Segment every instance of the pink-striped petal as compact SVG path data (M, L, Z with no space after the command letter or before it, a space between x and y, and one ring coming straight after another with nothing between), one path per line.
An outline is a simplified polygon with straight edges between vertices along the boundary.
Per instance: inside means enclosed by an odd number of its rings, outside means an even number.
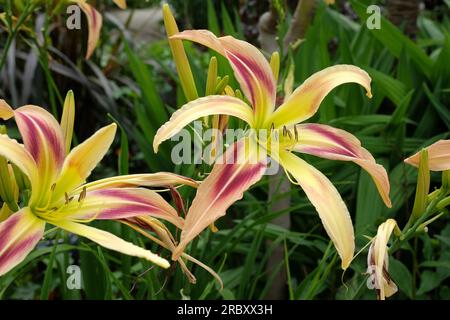
M89 59L93 53L96 47L98 41L100 37L100 33L102 26L103 19L101 15L95 8L88 4L87 4L85 0L72 0L72 2L76 3L82 10L85 14L87 19L89 31L88 36L88 43L87 48L86 59Z
M144 187L162 188L175 187L185 185L197 188L199 183L190 178L167 172L158 172L160 173L146 174L138 174L118 176L103 179L88 183L78 188L73 192L80 193L84 187L89 191L111 188Z
M170 37L176 39L190 40L206 46L216 51L228 59L234 71L236 78L240 84L245 95L253 105L258 123L262 123L274 109L275 105L276 91L276 83L269 63L262 53L255 47L247 42L236 39L230 36L221 37L217 37L211 32L207 30L187 30Z
M156 154L157 151L160 144L164 141L174 136L183 128L191 122L195 120L203 117L217 114L230 115L241 119L248 123L252 127L254 123L253 119L253 114L249 106L243 102L243 101L233 97L221 95L216 95L197 99L186 104L175 112L172 115L169 121L159 128L154 138L153 147Z
M350 65L337 65L321 70L310 77L290 95L288 99L276 110L266 124L268 128L273 122L274 128L278 128L298 123L308 119L316 113L322 101L329 92L341 84L350 83L356 83L361 85L366 89L368 98L372 96L370 87L371 79L367 73L358 67Z
M247 138L243 138L228 148L225 154L220 159L219 163L215 164L211 173L202 183L199 188L186 217L185 224L181 236L181 241L177 248L173 253L173 259L177 260L182 253L189 242L220 217L225 215L227 209L235 202L239 200L243 197L243 193L255 183L260 180L266 169L266 159L258 156L253 142Z
M164 259L148 250L142 248L124 240L108 232L82 224L63 220L52 224L63 229L86 238L108 249L113 250L128 255L146 259L164 268L168 268L170 265L167 260Z
M36 106L29 105L15 109L15 119L23 140L25 148L34 158L38 168L38 172L40 181L39 186L39 190L33 190L32 196L30 203L38 205L46 196L58 176L65 158L65 142L61 127L54 117L44 109Z
M433 171L441 171L450 170L450 140L440 140L435 143L431 145L426 148L428 152L429 169ZM419 165L420 159L420 151L414 155L404 160L407 163L416 167L420 166Z
M124 219L139 216L150 216L168 221L181 229L184 222L173 207L157 193L151 190L139 188L112 188L87 192L83 195L69 195L70 203L63 208L58 214L57 219L62 218L72 220L113 220Z
M355 244L353 227L350 215L346 206L337 190L325 175L292 153L286 152L281 152L279 158L280 164L289 172L302 188L317 211L324 227L327 233L333 242L342 261L341 265L343 269L347 269L353 258Z
M377 164L371 153L361 146L361 142L353 135L343 130L334 128L326 125L316 124L302 124L296 126L298 133L298 141L294 146L293 150L332 160L352 161L360 166L370 174L377 187L378 191L386 206L391 207L391 201L389 197L390 185L387 173L383 166Z
M32 214L29 208L24 208L11 216L0 224L0 276L6 273L23 261L28 254L36 245L42 237L45 229L45 222L39 219Z

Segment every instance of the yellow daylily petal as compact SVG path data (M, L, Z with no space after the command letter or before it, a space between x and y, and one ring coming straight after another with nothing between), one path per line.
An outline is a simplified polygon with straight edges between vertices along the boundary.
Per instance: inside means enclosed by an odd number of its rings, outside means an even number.
M118 125L114 124L114 123L99 130L92 136L81 144L76 147L70 152L65 161L59 178L56 184L53 195L54 200L60 199L65 193L72 193L70 192L85 182L86 179L108 151L114 139Z
M262 123L274 109L275 105L276 91L276 82L272 70L268 61L260 51L259 49L244 41L236 39L230 36L221 37L217 37L211 32L207 30L187 30L171 37L171 39L177 39L190 40L204 45L216 51L228 59L232 67L236 77L244 93L255 109L255 113L258 123Z
M28 151L21 144L5 135L0 135L0 155L8 160L19 168L30 180L33 190L37 190L39 188L38 179L38 171L37 166L35 161Z
M180 130L194 120L207 116L218 114L228 115L237 117L245 121L251 126L253 126L253 114L251 108L241 100L230 96L213 95L197 99L184 105L184 106L173 113L169 121L159 128L156 134L153 143L153 147L156 154L161 143L177 134Z
M140 174L126 175L107 178L88 183L76 189L74 193L80 193L84 187L88 191L98 190L108 188L114 188L137 187L141 186L146 187L163 188L180 186L181 185L187 185L196 188L199 184L192 179L179 175L167 172L158 172L160 173L148 174Z
M368 272L374 276L375 283L373 283L374 287L378 290L380 300L385 300L385 297L389 297L396 293L398 289L396 285L389 276L388 269L389 261L387 252L388 248L387 245L390 237L394 229L398 228L396 221L392 219L388 219L379 226L376 237L372 241L369 251L368 258Z
M0 99L0 119L7 120L13 117L14 115L14 110L7 104L5 100Z
M170 265L168 261L155 254L148 250L142 248L124 240L112 234L96 228L81 224L68 221L60 221L53 224L69 232L82 236L108 249L132 256L143 258L156 264L163 268L168 268Z
M73 91L70 90L67 94L65 100L63 108L63 112L61 120L61 126L65 140L66 150L67 155L70 151L72 140L74 127L75 113L75 103Z
M389 197L390 185L387 173L383 166L377 164L371 153L361 146L361 142L353 135L343 130L320 124L302 124L296 126L298 140L292 149L299 152L310 154L327 159L338 160L351 161L359 165L371 175L384 202L389 207L393 206Z
M440 140L435 143L431 145L426 148L428 152L429 169L433 171L441 171L450 170L450 140ZM407 163L416 167L418 167L420 162L420 151L412 156L404 160Z
M28 254L36 245L42 237L45 229L45 222L35 217L27 206L11 216L6 220L0 223L0 276L6 273L23 261Z
M88 36L88 43L87 48L86 59L89 59L94 51L98 41L100 37L100 33L102 25L102 21L103 19L101 15L95 8L88 4L83 0L72 0L71 2L76 3L82 10L85 14L87 19L89 31Z
M113 0L113 1L118 7L122 9L126 9L127 7L127 5L126 0Z
M292 175L302 188L311 202L317 210L323 225L327 233L333 242L342 261L341 265L343 269L347 269L352 260L355 248L353 227L350 215L346 206L337 190L328 179L326 176L303 160L291 153L281 151L279 157L280 164Z
M182 232L180 242L173 254L172 259L177 260L188 244L193 239L201 232L219 218L225 214L227 209L235 202L243 197L243 193L251 186L255 183L260 180L266 169L266 158L259 159L255 149L257 146L249 138L244 138L231 145L222 157L222 161L215 164L211 173L203 182L200 186L185 219L185 225Z
M275 128L278 128L301 122L313 116L317 111L322 101L329 92L341 84L350 83L356 83L361 85L366 89L368 97L371 97L371 90L370 86L371 80L370 76L363 70L355 66L349 65L337 65L321 70L310 77L290 95L290 96L273 114L266 124L269 127L273 123Z
M183 218L180 217L177 212L164 198L154 191L141 188L110 188L86 192L78 202L78 194L68 195L75 198L59 212L55 218L62 218L72 220L113 220L124 219L139 216L150 216L168 221L181 229L184 223Z

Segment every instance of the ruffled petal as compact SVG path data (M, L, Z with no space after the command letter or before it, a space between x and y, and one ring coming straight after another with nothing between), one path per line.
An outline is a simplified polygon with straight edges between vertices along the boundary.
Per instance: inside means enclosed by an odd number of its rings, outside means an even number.
M42 237L45 229L45 222L35 217L31 212L29 208L24 208L11 216L6 220L0 223L0 276L6 273L23 261L28 254L36 245Z
M298 140L293 147L293 150L332 160L351 161L359 165L369 173L376 185L380 195L387 207L393 206L389 197L390 185L387 173L383 166L377 164L371 153L361 146L361 142L353 135L343 130L334 128L326 125L316 124L302 124L296 126Z
M303 160L291 153L285 152L281 152L279 158L280 163L293 177L298 182L317 211L321 219L323 225L327 233L333 242L342 261L341 265L343 269L347 269L352 261L355 247L353 226L350 215L346 206L337 190L332 184L326 176Z
M85 187L87 191L91 191L110 188L143 187L164 188L185 185L196 188L198 186L198 182L190 178L167 172L158 172L160 173L146 174L137 174L117 176L103 179L88 183L76 189L74 192L77 193L81 192Z
M116 124L112 124L99 130L91 137L76 147L70 152L65 161L59 178L56 182L56 186L54 190L53 197L55 201L63 197L65 193L70 193L75 189L85 182L93 170L106 154L110 147L115 137L117 126Z
M271 114L275 107L276 89L276 83L269 63L259 49L244 41L236 39L230 36L221 37L217 37L211 32L207 30L186 30L171 37L171 39L177 39L190 40L206 46L216 51L228 59L245 95L249 100L255 109L256 118L258 123L262 123Z
M268 127L273 123L275 128L279 128L285 125L289 125L298 123L308 119L316 113L322 101L329 92L338 86L345 83L356 83L361 85L366 89L368 98L372 96L370 87L371 79L367 73L358 67L350 65L337 65L321 70L310 77L290 95L288 99L275 111L267 123Z
M248 123L251 126L253 126L253 114L251 108L241 100L233 97L220 95L216 96L209 96L195 100L186 104L172 115L169 121L159 128L154 138L153 145L154 151L157 152L160 144L164 141L174 136L183 128L191 122L195 120L203 117L217 114L230 115L241 119Z
M450 140L440 140L435 143L427 147L428 155L429 166L430 170L435 171L441 171L450 170ZM420 159L420 151L414 155L404 160L407 163L416 167L420 166L419 165Z
M113 250L128 255L143 258L164 268L168 268L170 265L168 261L155 254L148 250L142 248L124 240L112 234L102 230L78 223L76 223L69 221L62 221L55 223L51 222L58 227L70 232L86 238L108 249Z
M40 107L28 105L17 109L14 112L15 119L23 140L25 147L35 160L38 169L39 181L39 189L33 189L32 197L30 203L34 205L39 205L42 201L46 201L46 195L50 192L52 184L56 181L62 167L65 157L65 142L61 127L54 117L47 111Z
M139 188L113 188L109 189L105 189L90 191L80 195L69 195L69 197L73 197L67 205L58 213L58 217L71 220L89 221L94 219L101 220L113 220L124 219L139 216L150 216L166 220L170 222L181 229L184 221L173 207L157 193L151 190Z
M260 180L266 169L266 157L261 158L256 152L256 147L254 142L247 138L243 138L228 148L226 152L214 166L212 171L208 177L203 181L199 188L185 219L185 224L181 236L181 241L177 248L173 253L173 259L177 260L182 253L189 242L220 217L225 215L227 209L235 202L243 197L243 193L255 183Z

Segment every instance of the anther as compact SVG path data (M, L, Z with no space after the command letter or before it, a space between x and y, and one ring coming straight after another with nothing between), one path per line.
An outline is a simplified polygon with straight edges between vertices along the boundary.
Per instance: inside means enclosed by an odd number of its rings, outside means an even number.
M86 187L83 187L83 189L79 196L78 201L79 202L83 201L85 199L87 192L87 191Z
M56 183L53 183L51 187L51 192L55 192L54 191L56 187Z
M283 136L285 137L286 136L288 131L286 126L283 126Z
M292 140L292 135L290 131L288 129L287 131L287 135L288 135L290 140Z
M65 204L68 205L70 201L69 197L67 193L67 192L64 193L65 197Z
M274 131L275 127L273 122L271 125L271 132Z
M298 142L298 133L296 125L294 125L294 133L296 142Z

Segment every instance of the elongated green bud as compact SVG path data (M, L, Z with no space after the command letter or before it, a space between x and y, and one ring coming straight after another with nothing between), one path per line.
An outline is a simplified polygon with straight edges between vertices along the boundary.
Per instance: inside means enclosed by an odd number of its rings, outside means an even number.
M217 84L216 80L217 80L218 67L217 63L217 59L214 55L210 60L207 77L205 93L206 96L215 94L215 89ZM207 116L203 118L203 119L205 127L209 127L209 117Z
M270 60L270 64L275 80L275 82L279 82L278 81L280 66L280 56L278 52L276 51L274 52L273 52Z
M415 199L411 219L415 221L425 212L430 185L430 174L428 158L428 151L424 149L421 153L419 167L417 183Z
M21 192L25 190L29 190L32 188L28 179L16 165L12 164L12 167L15 179L19 189Z
M66 145L66 154L70 153L72 139L73 135L74 126L75 112L75 104L74 95L71 89L67 94L65 100L63 108L63 112L61 120L61 125Z
M190 101L197 99L198 95L195 82L193 76L188 59L185 52L182 41L177 39L169 39L169 44L172 52L183 91L187 100ZM163 15L166 32L168 38L178 33L179 31L178 27L168 4L163 4Z
M217 59L215 56L211 57L208 69L207 79L206 86L205 95L213 95L216 93L215 90L217 84L216 82L218 74L218 68Z
M218 82L215 89L215 93L217 94L221 94L224 90L225 88L228 84L229 80L229 76L227 75L226 75L219 81Z
M13 212L18 211L18 206L15 199L14 194L14 177L13 177L9 167L8 162L6 158L0 156L0 197L8 206ZM6 134L7 131L5 126L0 126L0 134Z
M244 100L244 97L242 93L239 89L236 89L235 91L235 95L238 99L243 100Z

